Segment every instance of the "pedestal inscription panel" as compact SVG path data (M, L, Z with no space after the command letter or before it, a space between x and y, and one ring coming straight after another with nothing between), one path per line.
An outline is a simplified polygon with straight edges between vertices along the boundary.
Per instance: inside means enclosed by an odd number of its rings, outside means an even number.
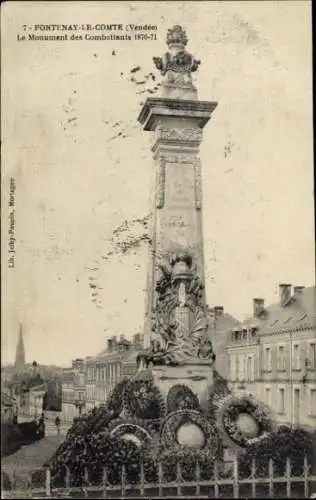
M193 163L192 164L184 163L186 164L178 163L166 163L165 168L165 206L170 209L175 208L187 208L191 207L194 208L195 190L195 171Z

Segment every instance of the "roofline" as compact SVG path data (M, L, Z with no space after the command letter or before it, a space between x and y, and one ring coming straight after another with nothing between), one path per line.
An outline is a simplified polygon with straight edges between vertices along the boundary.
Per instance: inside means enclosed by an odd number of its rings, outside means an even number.
M235 343L232 342L226 345L226 348L235 347L241 347L251 345L257 345L260 341L260 337L275 336L279 334L288 333L295 333L301 331L305 331L312 330L316 329L316 322L315 324L302 326L303 327L297 327L288 329L284 328L271 331L259 331L257 336L256 336L251 343L247 339L239 341Z

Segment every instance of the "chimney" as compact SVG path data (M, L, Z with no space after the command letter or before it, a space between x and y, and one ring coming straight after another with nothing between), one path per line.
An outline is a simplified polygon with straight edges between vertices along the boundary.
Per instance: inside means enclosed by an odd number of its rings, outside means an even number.
M135 347L140 346L140 334L138 333L134 335L133 338L133 344Z
M290 284L281 284L279 285L280 303L281 307L285 307L289 302L291 298L291 289L292 285Z
M302 286L294 286L293 290L294 292L293 294L295 298L298 298L301 294L303 290L306 287Z
M111 338L107 339L107 350L108 352L112 352L113 348L113 340L114 339Z
M113 351L116 350L117 346L117 339L115 335L113 336L112 337L112 349Z
M253 315L255 318L259 318L262 314L264 311L264 299L260 298L254 298L253 301Z
M215 306L214 309L214 313L216 318L217 318L223 315L224 311L224 307L222 306Z
M78 358L72 361L72 367L73 369L78 371L79 372L83 372L84 370L84 360L82 358Z

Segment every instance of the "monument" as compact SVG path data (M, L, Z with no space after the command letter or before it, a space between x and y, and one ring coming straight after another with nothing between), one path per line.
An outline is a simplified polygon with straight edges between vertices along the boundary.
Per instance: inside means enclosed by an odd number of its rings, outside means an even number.
M198 156L203 128L209 120L217 103L197 101L197 92L192 81L192 74L200 64L185 48L188 39L181 26L174 26L167 34L168 52L161 58L154 58L154 63L164 77L161 97L147 99L138 118L144 130L154 132L153 159L156 176L153 204L152 249L149 265L145 330L146 346L138 355L138 371L133 377L123 379L117 384L103 405L80 417L69 430L65 441L46 465L56 481L65 481L65 467L69 468L78 486L83 484L82 465L92 481L104 478L104 466L112 482L120 483L124 468L124 481L133 483L143 477L150 482L165 474L173 481L178 480L178 465L184 465L189 474L198 468L205 477L212 472L215 460L223 466L222 441L244 450L255 442L264 441L274 429L274 423L266 409L249 397L234 397L214 368L215 355L207 335L207 318L205 300L202 219L201 166ZM157 462L163 465L157 477Z
M154 198L152 202L153 223L152 232L152 251L149 265L145 327L144 336L149 353L146 364L151 365L154 378L165 396L174 383L185 381L194 392L198 391L200 398L212 381L212 368L215 358L210 341L207 337L207 319L205 297L202 212L201 163L198 155L204 128L216 107L217 102L199 101L191 74L198 69L200 62L185 50L188 40L182 26L175 26L167 32L168 52L162 57L153 57L154 64L164 77L161 87L161 97L147 99L138 117L145 131L153 132L154 138L152 147L155 176Z

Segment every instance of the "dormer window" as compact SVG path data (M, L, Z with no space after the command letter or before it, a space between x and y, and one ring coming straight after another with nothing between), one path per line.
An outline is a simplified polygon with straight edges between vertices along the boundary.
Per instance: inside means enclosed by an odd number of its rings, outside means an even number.
M234 328L232 331L232 338L233 342L238 342L240 339L240 330L238 328Z
M259 330L259 327L256 325L251 325L250 328L251 336L254 337L256 336Z

